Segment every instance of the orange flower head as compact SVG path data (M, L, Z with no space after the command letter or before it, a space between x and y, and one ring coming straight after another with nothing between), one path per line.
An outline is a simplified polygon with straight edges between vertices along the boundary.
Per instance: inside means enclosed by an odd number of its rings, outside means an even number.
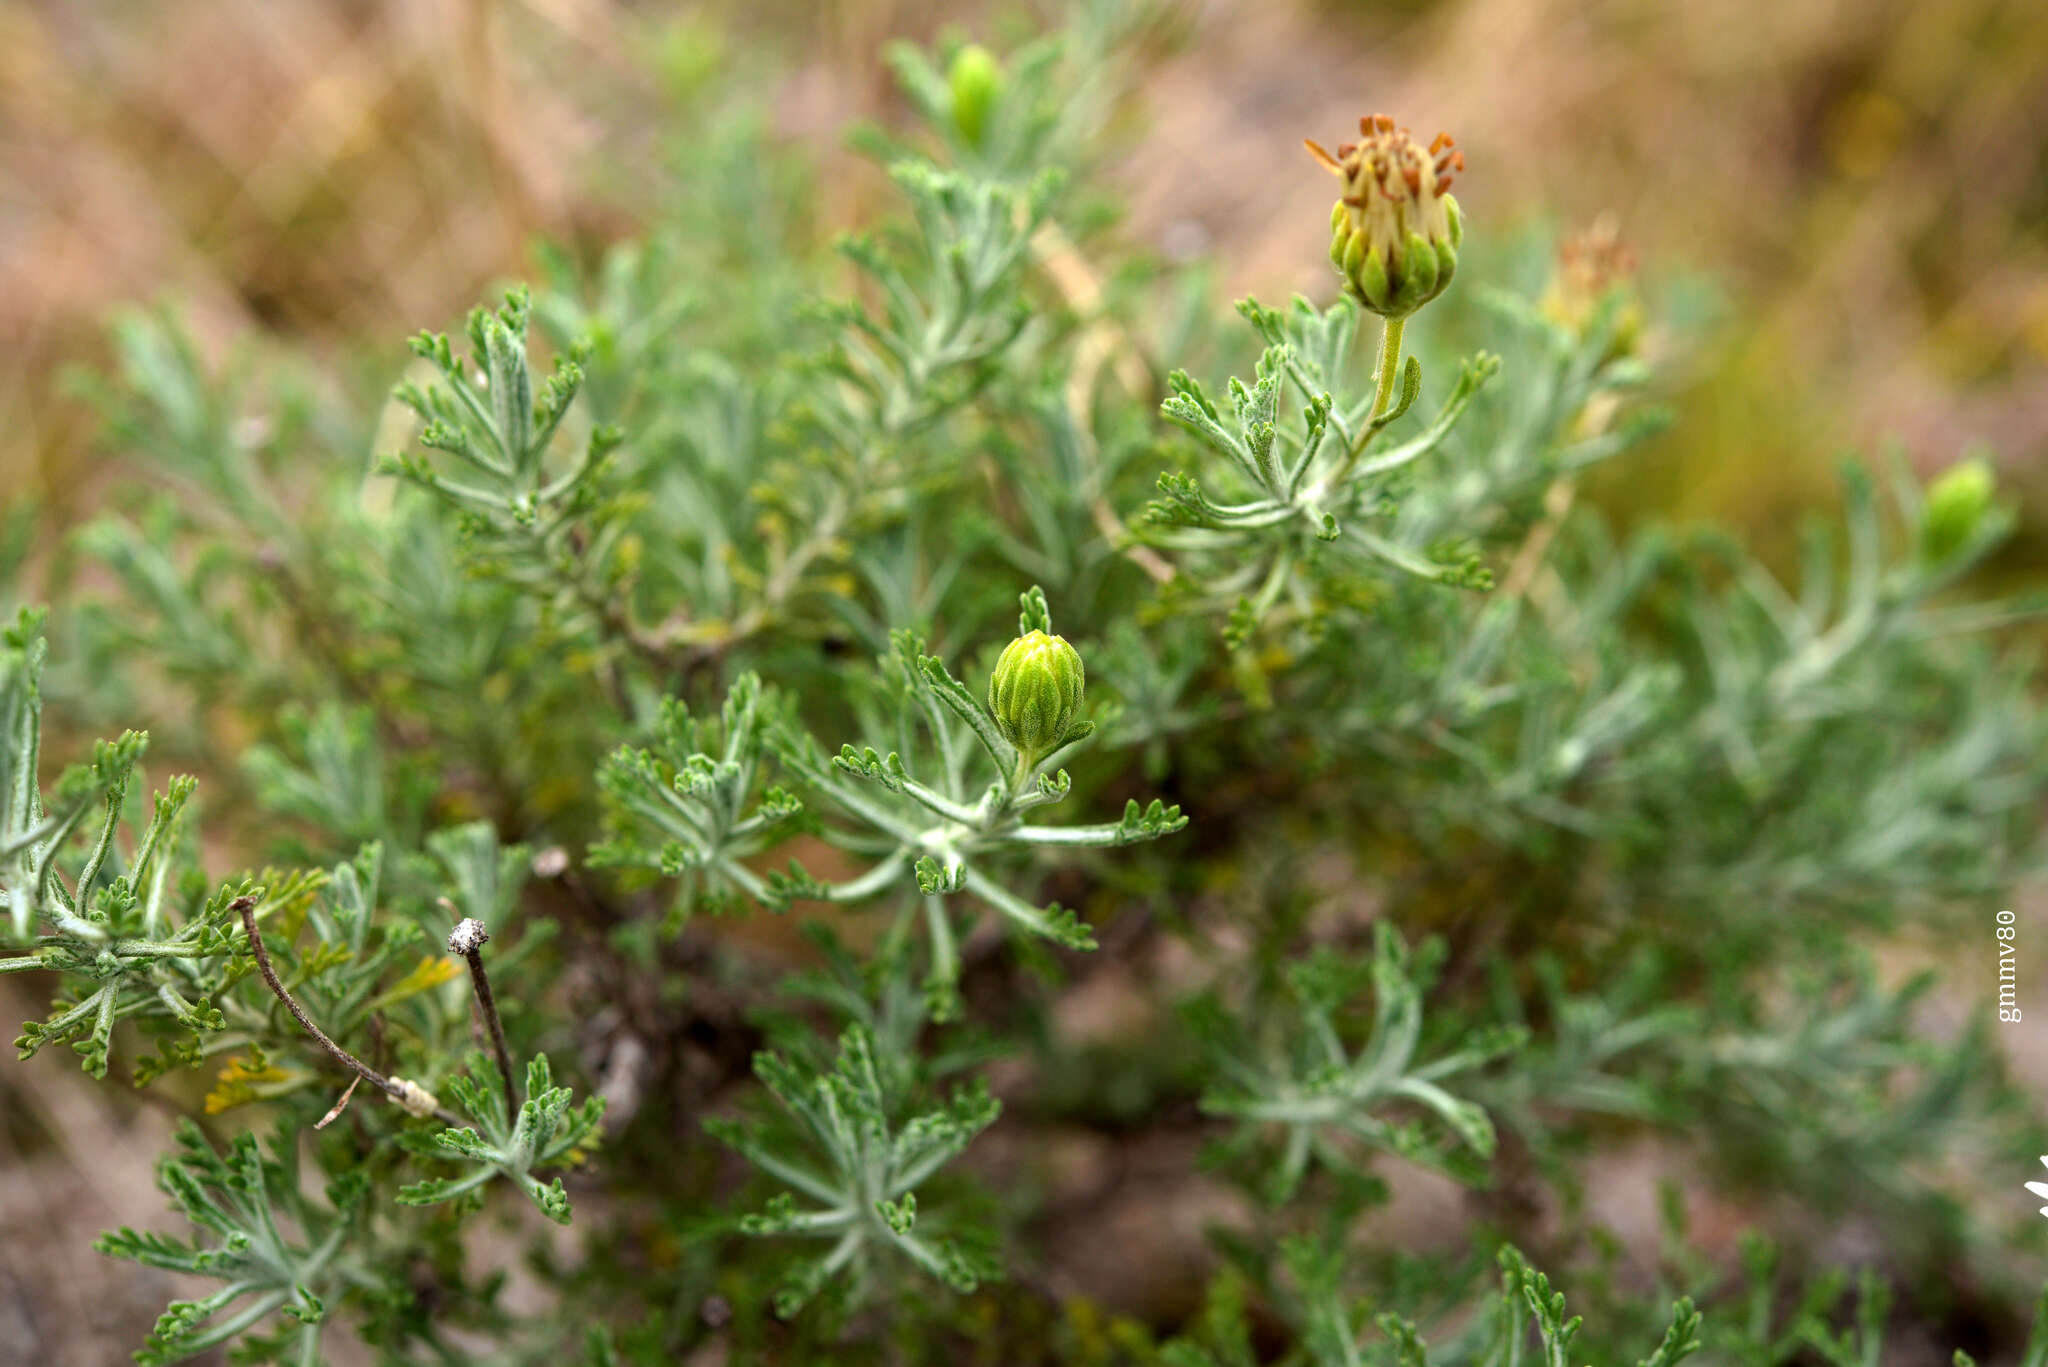
M1344 276L1349 293L1371 311L1390 318L1405 317L1445 290L1454 275L1463 232L1460 209L1448 191L1455 173L1463 171L1464 159L1450 135L1441 133L1425 149L1386 115L1374 115L1360 119L1360 142L1342 144L1333 155L1312 140L1305 143L1310 153L1342 180L1344 188L1331 213L1331 259Z

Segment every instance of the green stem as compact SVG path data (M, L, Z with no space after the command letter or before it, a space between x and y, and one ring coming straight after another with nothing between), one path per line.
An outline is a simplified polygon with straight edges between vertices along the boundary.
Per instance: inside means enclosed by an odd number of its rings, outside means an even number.
M1385 321L1378 365L1378 374L1375 398L1367 419L1368 425L1386 411L1394 390L1400 358L1405 318L1389 317Z
M1391 400L1398 372L1405 318L1385 318L1377 371L1376 388L1373 402L1355 438L1340 424L1340 431L1349 445L1342 459L1333 470L1319 480L1306 501L1312 505L1327 490L1336 488L1343 483L1374 434L1374 424L1387 409ZM1341 414L1333 411L1333 418L1341 418Z
M1020 748L1018 752L1018 760L1016 768L1010 778L1009 797L1012 802L1027 791L1028 780L1032 777L1042 756L1024 751Z

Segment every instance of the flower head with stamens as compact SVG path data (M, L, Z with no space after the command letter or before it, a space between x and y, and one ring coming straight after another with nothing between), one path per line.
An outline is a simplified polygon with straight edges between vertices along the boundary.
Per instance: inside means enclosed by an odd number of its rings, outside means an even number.
M1375 115L1360 119L1361 141L1341 145L1334 156L1312 140L1305 143L1312 155L1343 180L1343 191L1331 213L1331 259L1344 276L1350 293L1371 311L1390 318L1403 318L1444 291L1455 273L1463 229L1458 205L1448 191L1454 173L1463 170L1463 157L1448 134L1440 133L1426 150L1388 116Z
M1559 246L1555 268L1540 304L1545 315L1575 337L1583 338L1612 300L1610 344L1603 361L1635 354L1640 343L1644 324L1642 301L1636 283L1637 263L1633 252L1621 237L1617 216L1606 211L1586 229L1564 240Z

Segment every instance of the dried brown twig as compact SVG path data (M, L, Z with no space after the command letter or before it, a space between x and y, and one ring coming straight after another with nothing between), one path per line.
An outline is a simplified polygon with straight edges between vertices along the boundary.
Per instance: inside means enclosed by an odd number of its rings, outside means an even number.
M503 1028L480 952L481 948L489 939L488 931L480 920L465 917L452 929L447 942L449 952L465 958L478 1005L492 1041L505 1093L508 1124L518 1117L519 1107L510 1054Z
M383 1075L354 1056L325 1033L286 988L275 971L255 919L256 898L246 895L237 897L230 907L239 914L260 974L274 995L280 1000L304 1031L338 1062L380 1090L412 1115L436 1118L449 1127L460 1127L461 1119L440 1106L433 1094L418 1084L400 1077Z

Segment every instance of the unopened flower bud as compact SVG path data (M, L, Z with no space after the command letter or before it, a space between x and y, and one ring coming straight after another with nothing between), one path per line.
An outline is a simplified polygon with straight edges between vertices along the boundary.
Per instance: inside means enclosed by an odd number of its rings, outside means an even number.
M1929 487L1920 528L1923 557L1931 564L1941 563L1960 551L1976 533L1990 507L1995 488L1995 475L1986 461L1974 457L1949 468Z
M985 134L990 110L1000 93L1003 83L1003 69L989 50L977 44L967 44L954 55L949 72L953 122L963 140L970 146L979 147Z
M988 705L1002 734L1026 756L1039 757L1055 747L1070 726L1081 701L1086 675L1079 655L1064 638L1035 629L1013 641L1002 653L991 676Z
M1459 208L1448 192L1454 172L1463 171L1463 157L1447 134L1440 133L1425 151L1388 116L1376 115L1360 120L1361 142L1341 144L1334 156L1312 140L1305 143L1311 153L1343 181L1343 191L1331 213L1331 259L1345 279L1349 292L1369 310L1389 318L1403 318L1445 290L1454 275L1463 232Z

